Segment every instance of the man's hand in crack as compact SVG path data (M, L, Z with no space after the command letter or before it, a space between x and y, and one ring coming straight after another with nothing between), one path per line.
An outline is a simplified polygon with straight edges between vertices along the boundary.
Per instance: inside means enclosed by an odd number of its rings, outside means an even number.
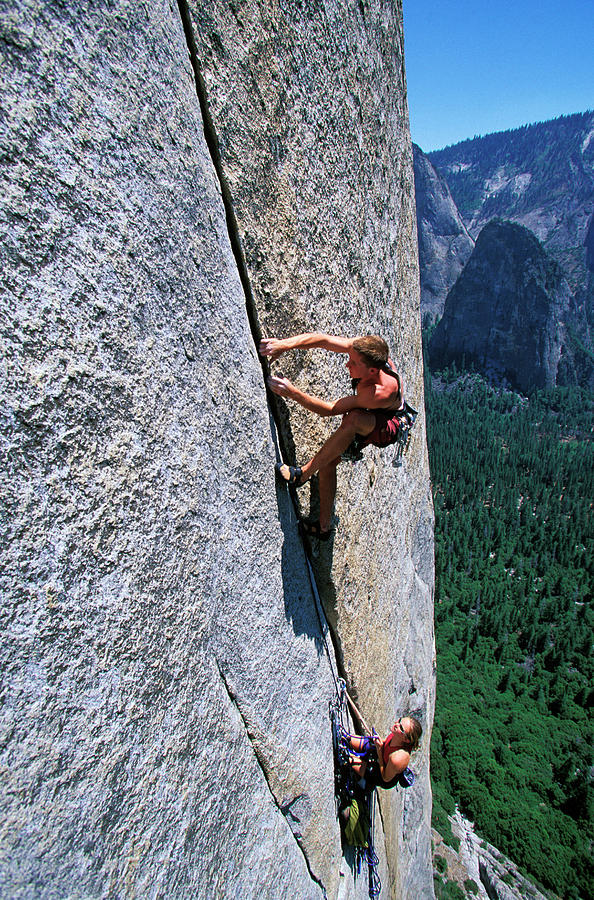
M282 376L271 376L267 378L267 384L272 392L280 396L295 399L297 392L294 385L286 378Z
M269 338L267 339L262 339L259 346L259 352L261 356L270 356L272 361L276 360L280 355L290 348L285 346L286 342L280 339Z

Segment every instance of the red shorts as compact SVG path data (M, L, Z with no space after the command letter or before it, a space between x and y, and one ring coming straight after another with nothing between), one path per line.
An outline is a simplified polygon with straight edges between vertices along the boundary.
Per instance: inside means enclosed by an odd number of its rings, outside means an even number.
M378 447L385 447L393 443L397 440L400 427L403 421L407 421L404 409L398 411L388 410L371 410L375 416L375 427L371 433L365 437L361 436L358 443L361 448L371 444Z

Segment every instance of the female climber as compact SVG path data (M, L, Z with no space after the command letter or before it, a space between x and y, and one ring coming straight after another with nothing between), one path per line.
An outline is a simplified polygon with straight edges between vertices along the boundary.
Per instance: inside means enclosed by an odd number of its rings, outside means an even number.
M383 740L377 735L361 737L356 735L345 735L348 750L353 751L350 757L350 763L353 770L359 778L365 778L366 784L387 789L393 787L398 783L399 777L409 765L411 755L418 747L423 728L417 719L408 716L397 719L387 737Z

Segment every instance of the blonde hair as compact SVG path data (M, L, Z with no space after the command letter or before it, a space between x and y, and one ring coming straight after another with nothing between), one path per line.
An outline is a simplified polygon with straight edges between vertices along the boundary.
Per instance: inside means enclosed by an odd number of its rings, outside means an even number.
M417 749L422 735L422 727L419 721L415 718L410 716L406 716L412 724L412 726L408 735L410 745L411 749L411 753Z
M368 367L373 367L382 368L388 363L389 349L387 344L384 339L376 335L371 335L356 338L353 342L353 349L359 353Z

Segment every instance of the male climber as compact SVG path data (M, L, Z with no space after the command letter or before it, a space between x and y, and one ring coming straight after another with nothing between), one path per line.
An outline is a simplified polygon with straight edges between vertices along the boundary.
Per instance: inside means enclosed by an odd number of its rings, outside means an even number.
M307 533L325 541L330 537L332 512L336 489L336 468L344 451L355 441L357 450L369 444L382 447L394 442L399 427L398 414L402 415L404 400L401 379L394 370L388 355L388 346L380 336L368 336L349 339L318 333L306 333L284 339L264 338L260 344L260 354L275 359L288 350L300 348L320 348L336 353L348 354L347 366L355 393L333 402L328 402L300 390L286 378L270 376L266 383L275 394L294 400L307 409L323 417L342 415L342 423L310 460L298 468L283 463L275 465L278 475L287 483L296 487L302 485L318 471L320 514L319 522L304 522Z

